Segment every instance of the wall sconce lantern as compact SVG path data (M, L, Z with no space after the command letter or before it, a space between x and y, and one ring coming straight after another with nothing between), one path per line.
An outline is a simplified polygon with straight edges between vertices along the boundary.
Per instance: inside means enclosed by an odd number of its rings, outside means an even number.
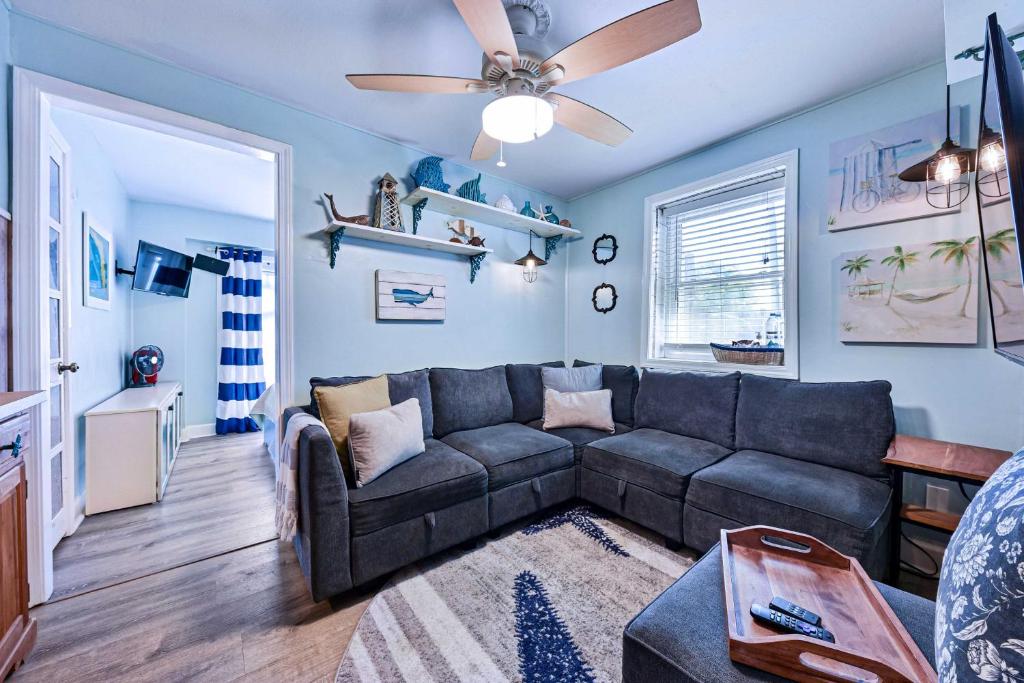
M969 173L974 171L974 150L962 147L952 140L950 128L950 88L947 84L946 100L947 126L947 138L936 152L922 161L906 169L898 175L899 179L908 182L924 182L926 186L926 199L929 205L939 209L949 209L961 204L968 198L970 187L968 180Z
M514 262L515 264L523 267L523 279L528 283L532 283L536 281L538 276L537 268L546 265L546 261L535 254L532 250L532 240L535 234L531 229L530 234L530 246L527 254Z

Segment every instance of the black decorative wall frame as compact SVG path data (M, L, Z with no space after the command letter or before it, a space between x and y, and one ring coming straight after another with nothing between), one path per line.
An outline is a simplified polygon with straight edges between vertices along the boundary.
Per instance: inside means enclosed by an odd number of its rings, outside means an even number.
M592 250L593 257L595 262L602 265L606 265L616 258L618 247L617 240L614 235L606 234L602 234L601 236L595 239ZM606 240L611 240L611 245L612 255L606 259L602 259L598 258L598 244ZM605 249L610 247L601 247Z
M618 296L615 287L608 283L602 283L593 289L592 301L595 311L605 314L614 309L617 303ZM611 305L605 308L599 307L597 302L598 298L598 292L603 289L610 289L612 297Z

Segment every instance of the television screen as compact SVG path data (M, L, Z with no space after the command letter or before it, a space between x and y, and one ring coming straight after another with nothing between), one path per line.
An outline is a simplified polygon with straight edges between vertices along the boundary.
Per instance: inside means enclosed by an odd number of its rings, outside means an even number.
M982 86L982 96L975 183L981 233L980 251L985 266L989 291L989 303L994 342L996 352L1024 365L1024 281L1022 277L1022 251L1024 236L1024 74L1021 63L993 14L988 18Z
M138 250L132 288L135 290L149 292L167 296L187 297L192 273L193 258L184 254L140 240Z

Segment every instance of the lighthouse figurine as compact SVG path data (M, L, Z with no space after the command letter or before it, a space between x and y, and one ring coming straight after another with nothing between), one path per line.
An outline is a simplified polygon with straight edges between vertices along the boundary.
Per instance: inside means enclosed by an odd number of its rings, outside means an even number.
M405 232L402 220L397 192L397 180L387 172L379 181L374 218L374 225L379 228L400 232Z

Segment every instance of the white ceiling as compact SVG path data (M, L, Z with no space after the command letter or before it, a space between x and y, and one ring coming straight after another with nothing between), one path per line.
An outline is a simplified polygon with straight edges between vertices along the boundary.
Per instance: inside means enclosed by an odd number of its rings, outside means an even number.
M507 148L508 168L498 170L492 162L473 163L477 168L569 199L734 134L780 118L905 71L943 60L943 0L772 0L700 0L703 28L698 34L646 58L558 89L614 115L636 131L630 140L614 150L559 128L538 141ZM357 91L342 76L351 72L390 72L479 77L481 53L450 0L217 0L62 0L12 0L15 9L192 70L214 76L363 129L466 164L488 95L414 95ZM549 0L553 22L547 41L555 50L603 25L651 5L655 0Z
M76 123L90 131L109 161L129 197L136 200L171 204L271 220L275 218L275 167L273 162L256 156L227 150L209 145L62 108L54 115L58 128L66 121Z

